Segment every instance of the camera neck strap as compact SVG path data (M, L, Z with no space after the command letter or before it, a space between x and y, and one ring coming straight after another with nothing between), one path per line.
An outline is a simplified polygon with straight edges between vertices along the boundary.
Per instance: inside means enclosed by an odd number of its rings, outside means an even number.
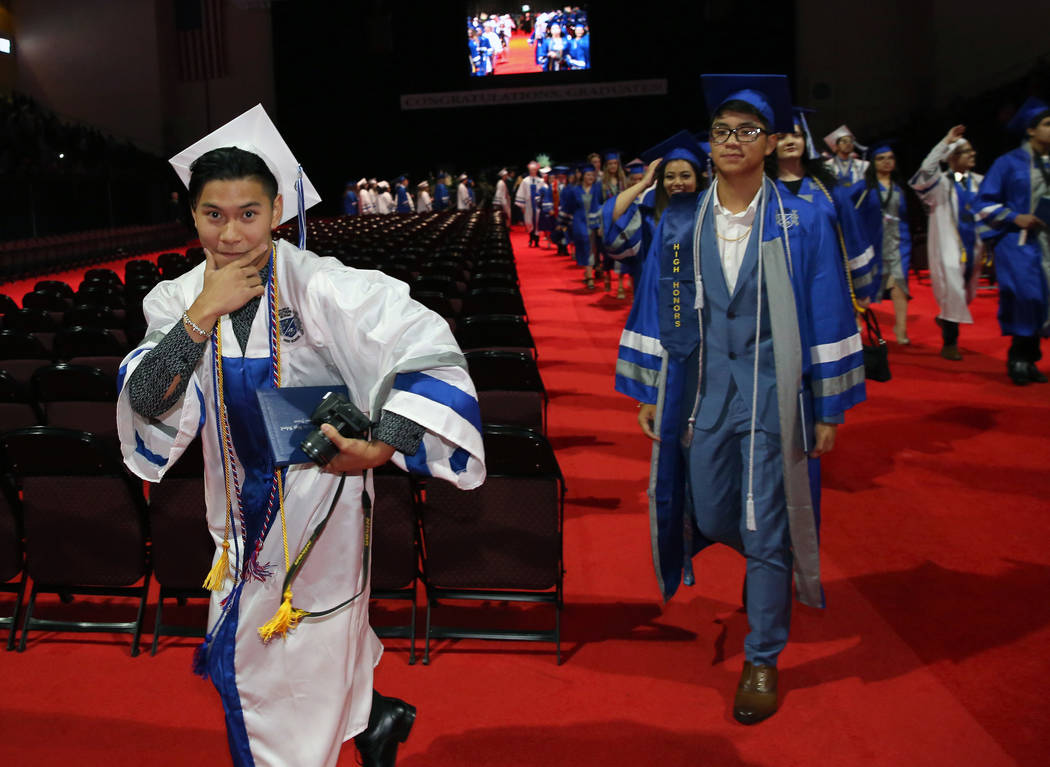
M362 584L360 590L348 599L330 608L317 611L310 611L293 608L295 622L307 617L321 617L334 612L352 603L364 594L370 577L370 559L372 524L372 501L367 491L367 487L363 486L361 496L363 528L362 563ZM287 570L282 591L290 593L291 584L308 557L315 543L323 532L336 507L345 485L346 476L344 473L341 477L327 514L315 528L305 545ZM362 472L362 477L367 481L367 472Z

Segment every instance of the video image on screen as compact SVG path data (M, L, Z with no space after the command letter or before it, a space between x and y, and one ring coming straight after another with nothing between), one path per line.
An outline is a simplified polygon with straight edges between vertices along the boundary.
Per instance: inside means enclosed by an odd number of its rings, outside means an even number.
M494 12L480 12L467 18L467 33L471 75L479 77L487 76L591 69L590 32L586 6L569 6L559 9L537 11L523 4L520 11Z

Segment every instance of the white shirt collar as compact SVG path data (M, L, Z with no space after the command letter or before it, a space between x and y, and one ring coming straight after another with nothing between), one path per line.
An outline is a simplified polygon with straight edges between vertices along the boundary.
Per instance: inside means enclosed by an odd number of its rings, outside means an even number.
M763 178L763 182L760 186L754 197L746 209L736 214L730 212L720 203L717 192L717 180L715 186L712 190L716 213L729 219L736 223L746 223L753 218L756 212L758 203L765 183Z

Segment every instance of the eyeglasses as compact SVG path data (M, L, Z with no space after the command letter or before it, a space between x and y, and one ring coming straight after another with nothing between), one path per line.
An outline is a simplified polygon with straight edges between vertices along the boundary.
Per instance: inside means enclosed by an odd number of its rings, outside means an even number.
M719 144L723 144L727 142L732 135L736 135L738 141L742 143L748 143L755 142L762 133L767 132L760 127L750 126L741 126L736 128L715 128L710 131L710 139L712 143Z

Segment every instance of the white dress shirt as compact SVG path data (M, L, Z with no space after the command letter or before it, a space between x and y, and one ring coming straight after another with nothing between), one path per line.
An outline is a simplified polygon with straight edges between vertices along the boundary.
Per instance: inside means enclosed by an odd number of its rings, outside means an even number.
M725 209L718 200L717 187L714 191L714 216L721 263L729 293L733 294L739 273L753 229L758 203L762 190L761 186L748 207L739 213L734 214Z

